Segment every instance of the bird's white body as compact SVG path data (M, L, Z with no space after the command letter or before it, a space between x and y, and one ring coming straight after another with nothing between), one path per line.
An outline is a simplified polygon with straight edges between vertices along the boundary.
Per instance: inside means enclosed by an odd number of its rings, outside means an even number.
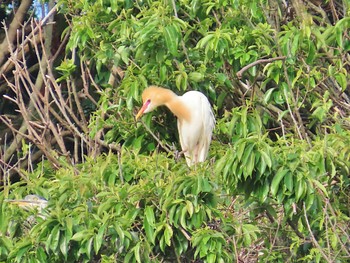
M178 122L177 120L180 143L185 156L188 167L196 163L205 161L207 156L212 135L212 131L215 125L215 120L210 103L209 102L205 95L197 91L190 91L181 96L178 96L170 90L158 87L152 86L144 91L142 96L144 104L135 118L139 118L144 113L150 112L158 106L165 105L175 114L178 119Z
M191 113L191 119L188 121L179 119L177 120L180 143L188 165L190 166L198 162L202 162L206 160L212 136L212 131L215 124L215 119L209 102L205 95L197 91L190 91L181 96L178 97Z

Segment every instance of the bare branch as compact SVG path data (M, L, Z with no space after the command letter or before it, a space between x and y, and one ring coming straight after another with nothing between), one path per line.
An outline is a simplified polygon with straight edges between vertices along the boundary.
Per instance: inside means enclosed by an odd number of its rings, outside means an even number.
M162 143L162 142L152 131L143 121L144 120L140 120L142 124L146 129L158 143L161 147L165 149L168 153L172 153L171 149L169 149L171 148L167 146Z
M313 233L310 225L308 220L306 208L304 202L303 206L305 222L306 222L309 233L311 237L311 240L314 245L318 250L321 254L324 259L328 262L333 262L332 260L328 258L326 254L324 252L320 245L316 239Z
M266 59L261 59L253 62L244 67L236 73L236 77L237 75L238 79L241 79L244 72L246 71L250 68L255 66L259 64L268 63L279 60L284 60L287 58L284 56L279 56L281 57L277 57Z
M0 46L0 65L2 65L6 59L8 55L13 48L12 46L16 39L17 35L17 31L21 26L26 14L32 3L32 0L22 0L20 5L8 29L8 31L7 35L8 39L4 39ZM3 25L6 31L6 29L5 22L3 22Z
M55 5L41 21L37 25L31 33L25 39L17 49L12 52L16 53L20 53L20 52L28 43L30 41L34 39L35 39L35 34L36 36L38 30L46 24L51 16L52 16L57 12L56 5ZM6 48L6 47L11 45L12 42L10 41L9 36L5 38L4 41L7 41L7 46L4 43L5 47L5 50L7 50L9 52L13 51L11 50L13 49ZM8 68L3 66L0 70L0 78ZM0 65L2 65L4 61L5 60L1 61L1 59L5 59L4 58L0 53ZM5 26L4 27L6 33L7 31L7 30ZM2 48L0 48L0 52L4 49ZM21 33L24 34L24 32ZM27 1L29 0L25 0Z

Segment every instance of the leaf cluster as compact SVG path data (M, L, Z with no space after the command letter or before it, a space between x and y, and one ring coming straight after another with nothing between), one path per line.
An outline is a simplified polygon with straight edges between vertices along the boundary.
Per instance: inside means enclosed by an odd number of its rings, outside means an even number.
M55 262L92 262L96 261L111 262L159 262L164 260L187 262L197 259L202 259L208 262L227 262L232 249L228 245L229 236L220 228L224 226L233 228L233 219L224 217L219 208L220 198L217 186L208 169L198 168L197 172L189 171L184 163L169 162L165 155L159 155L155 163L151 157L135 155L124 149L120 156L113 154L102 155L96 159L90 159L75 168L68 167L55 171L42 167L29 176L29 180L26 185L16 184L9 186L1 193L1 238L0 260L7 262ZM30 193L45 197L48 201L48 207L42 210L32 209L26 211L6 201L6 199L19 199Z
M19 114L31 130L17 129L7 116L1 115L13 133L11 137L23 136L19 145L14 141L11 151L21 150L16 158L23 181L14 184L5 181L0 197L0 262L181 262L284 261L325 262L346 261L349 257L348 213L349 161L349 64L349 3L339 0L326 2L321 6L315 6L313 1L182 0L136 1L83 1L58 0L58 12L65 16L69 25L61 37L67 40L66 52L59 66L55 68L36 51L37 59L49 65L47 72L42 65L36 78L46 84L43 97L40 81L34 81L28 71L22 70L23 61L12 55L19 77L5 81L17 96L5 98L20 108ZM165 109L159 109L135 124L133 108L141 102L142 90L150 84L168 87L180 94L188 90L200 90L207 96L213 106L217 122L208 162L191 169L187 168L183 160L177 161L177 144L176 121ZM20 209L5 200L22 198L28 194L37 194L49 200L48 207L41 211ZM31 157L36 148L41 149L44 161L35 168L28 162L28 170L20 160ZM4 171L12 165L12 155L1 162ZM93 106L93 113L83 109L81 97ZM29 100L19 100L26 93Z

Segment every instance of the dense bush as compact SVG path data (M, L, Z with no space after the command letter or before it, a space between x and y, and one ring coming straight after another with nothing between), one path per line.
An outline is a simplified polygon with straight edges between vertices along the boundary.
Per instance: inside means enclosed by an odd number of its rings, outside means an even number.
M54 56L54 38L49 34L50 22L42 33L38 24L31 23L32 30L45 34L45 41L34 41L33 36L27 36L34 48L29 55L20 55L26 44L7 54L13 71L9 70L7 64L1 65L1 91L7 110L1 110L1 175L2 189L0 196L0 262L153 262L345 262L349 260L349 186L350 152L349 115L350 15L347 1L245 1L184 1L79 1L61 0L57 2L58 17L65 17L67 24L62 34L62 44ZM134 108L140 106L142 90L149 85L165 86L180 94L188 90L199 90L206 94L213 106L217 122L207 162L190 169L179 154L175 118L165 109L159 109L135 123ZM7 199L20 199L28 194L37 194L49 200L45 210L22 210ZM19 175L22 179L16 182L14 175Z
M42 261L59 262L63 260L88 262L101 260L105 262L128 261L144 262L165 260L186 262L196 258L206 259L211 262L215 259L221 262L227 262L232 248L227 242L227 233L221 229L222 225L234 228L232 218L225 218L219 208L220 197L217 186L210 171L204 167L194 171L188 171L185 165L172 162L160 153L156 162L150 157L136 155L122 150L122 161L114 154L102 155L96 160L91 159L75 169L71 167L63 168L55 172L49 169L45 174L41 169L29 176L26 186L13 185L4 190L11 192L11 198L34 192L50 199L46 210L37 212L27 212L16 206L1 202L1 231L8 234L1 237L1 260L23 262Z

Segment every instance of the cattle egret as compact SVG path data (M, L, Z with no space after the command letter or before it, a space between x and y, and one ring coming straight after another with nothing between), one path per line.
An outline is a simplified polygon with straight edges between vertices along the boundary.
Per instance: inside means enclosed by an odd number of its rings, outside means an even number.
M155 86L150 86L142 93L143 105L136 116L136 120L146 113L150 112L159 106L165 105L177 118L177 123L181 147L186 159L188 166L205 161L207 156L212 135L212 131L215 124L215 118L210 104L207 98L203 93L196 91L190 91L181 96L176 95L175 93L168 89Z
M47 205L48 201L44 198L40 196L31 194L32 195L26 195L24 199L16 200L5 200L6 202L18 205L18 206L28 210L29 209L33 208L37 208L41 211L47 207Z

